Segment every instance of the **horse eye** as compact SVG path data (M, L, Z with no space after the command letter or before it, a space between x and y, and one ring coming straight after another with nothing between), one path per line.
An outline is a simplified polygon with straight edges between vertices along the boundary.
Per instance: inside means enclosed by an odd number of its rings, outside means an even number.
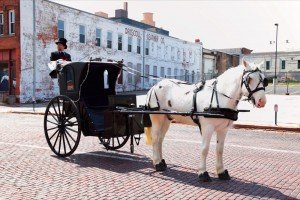
M264 78L263 81L263 86L266 87L268 86L268 82L267 78Z

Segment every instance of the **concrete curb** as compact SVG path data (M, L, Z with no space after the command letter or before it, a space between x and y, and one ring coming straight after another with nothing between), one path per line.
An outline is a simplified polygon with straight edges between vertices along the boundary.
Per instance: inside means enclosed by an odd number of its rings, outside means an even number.
M233 127L235 129L261 129L265 130L286 131L299 132L300 134L300 128L294 127L275 126L267 125L250 124L234 124Z

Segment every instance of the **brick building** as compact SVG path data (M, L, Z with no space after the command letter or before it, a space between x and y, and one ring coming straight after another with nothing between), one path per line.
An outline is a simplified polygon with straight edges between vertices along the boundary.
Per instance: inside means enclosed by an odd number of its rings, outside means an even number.
M9 97L13 99L20 94L20 62L21 64L20 55L20 5L18 0L1 0L0 7L0 102L3 101Z

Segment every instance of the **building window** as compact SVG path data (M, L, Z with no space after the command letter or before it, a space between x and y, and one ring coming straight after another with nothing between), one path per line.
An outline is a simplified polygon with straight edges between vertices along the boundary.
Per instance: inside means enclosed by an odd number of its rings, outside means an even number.
M281 67L284 71L285 67L285 62L286 64L285 60L282 60L281 63Z
M4 34L4 30L3 27L4 29L4 24L3 13L0 13L0 35L3 35Z
M119 34L118 37L118 50L122 50L122 42L123 38L121 34Z
M146 75L145 82L149 83L147 82L149 82L149 78L148 78L150 74L150 69L149 65L145 65L145 77Z
M112 32L107 32L107 48L112 48Z
M153 69L153 75L157 77L158 73L157 72L157 66L154 66Z
M161 67L160 72L160 77L165 77L165 71L164 67Z
M128 52L132 52L132 37L128 37Z
M137 41L137 53L140 54L141 52L141 39L138 38Z
M127 76L128 84L132 84L133 80L133 75L131 73L127 73ZM127 64L129 68L133 68L133 64L130 62Z
M11 34L15 34L15 14L14 10L10 10L9 13L9 32L10 36Z
M101 31L102 33L101 29L96 28L96 46L99 46L100 48L101 44Z
M266 61L266 70L270 70L270 61Z
M62 20L58 20L58 38L64 38L65 36L64 37L65 33L64 35L65 30L64 32L65 28L64 21Z
M81 25L79 27L79 42L81 43L85 43L85 26Z
M146 41L145 50L145 55L149 55L149 40Z
M298 60L298 63L297 68L300 69L300 60Z
M171 68L167 68L167 74L168 78L171 78Z
M174 70L174 75L175 79L177 79L178 71L178 69L176 67Z

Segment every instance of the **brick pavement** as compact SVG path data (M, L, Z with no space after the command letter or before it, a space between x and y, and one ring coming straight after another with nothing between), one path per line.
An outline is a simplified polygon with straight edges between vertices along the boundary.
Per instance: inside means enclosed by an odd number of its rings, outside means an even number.
M69 158L63 159L55 157L47 145L43 133L43 116L35 115L7 114L1 113L0 120L0 199L149 199L300 199L300 135L295 133L235 130L230 130L225 146L224 159L225 165L232 177L231 181L224 182L217 179L214 166L215 162L215 140L213 139L208 159L208 169L214 181L210 183L199 183L197 177L197 169L199 165L200 145L200 137L196 127L185 126L176 124L172 125L164 143L164 153L168 168L167 172L158 173L154 171L149 157L152 153L151 148L145 145L143 140L133 156L129 152L128 144L118 152L106 151L99 143L96 137L82 137L77 151Z

